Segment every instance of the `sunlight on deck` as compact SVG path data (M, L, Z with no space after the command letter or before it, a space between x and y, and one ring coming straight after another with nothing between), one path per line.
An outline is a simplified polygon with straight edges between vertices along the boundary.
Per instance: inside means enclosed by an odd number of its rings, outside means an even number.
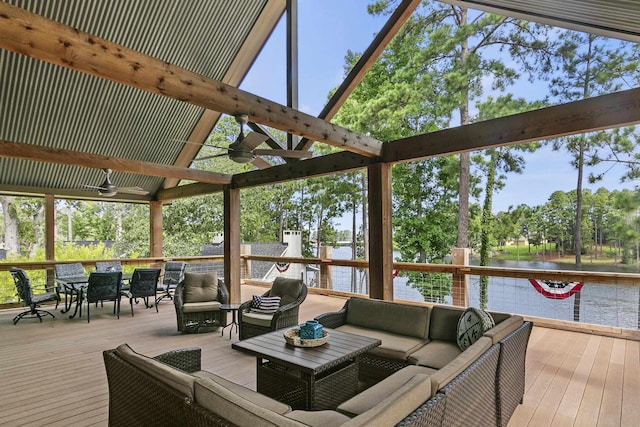
M159 305L160 313L138 306L132 319L128 306L128 300L124 300L120 320L113 317L111 304L92 310L91 323L87 324L86 318L70 319L57 311L55 320L47 319L41 325L37 320L25 319L14 326L11 321L18 309L0 311L0 369L2 381L0 385L0 425L13 426L70 426L106 426L108 419L108 390L101 352L126 342L143 354L154 355L180 347L202 347L202 368L217 373L233 381L255 389L255 358L231 349L231 342L238 340L235 332L229 340L229 327L222 338L219 332L181 335L177 332L174 307L171 301L165 300ZM533 328L527 358L526 394L523 403L515 413L509 426L575 425L580 426L600 425L633 426L640 418L640 342L542 328ZM301 307L300 322L319 314L343 307L344 299L310 294ZM242 286L243 301L265 291L262 287Z

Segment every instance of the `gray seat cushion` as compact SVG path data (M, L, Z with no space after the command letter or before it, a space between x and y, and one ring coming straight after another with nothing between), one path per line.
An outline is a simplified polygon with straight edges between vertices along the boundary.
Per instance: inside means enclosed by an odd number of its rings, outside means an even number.
M436 369L440 369L445 366L462 353L462 351L456 343L452 343L445 341L432 341L427 344L410 355L407 361L411 364L415 364Z
M405 361L409 356L412 353L424 346L428 341L424 339L402 335L398 335L393 333L379 330L366 328L347 324L335 328L340 331L373 338L381 339L381 345L369 351L370 353L381 357Z
M196 313L208 311L218 311L221 304L217 301L207 301L209 302L204 302L184 303L181 310L185 313Z
M369 410L407 384L412 379L419 374L428 376L437 371L432 369L413 365L415 366L408 366L398 371L371 387L363 391L352 398L344 402L338 406L337 410L351 417L361 414ZM423 402L427 400L429 396L424 396Z
M307 426L330 427L337 427L342 425L350 419L349 417L338 412L329 410L313 411L296 410L285 415L286 417L300 422Z

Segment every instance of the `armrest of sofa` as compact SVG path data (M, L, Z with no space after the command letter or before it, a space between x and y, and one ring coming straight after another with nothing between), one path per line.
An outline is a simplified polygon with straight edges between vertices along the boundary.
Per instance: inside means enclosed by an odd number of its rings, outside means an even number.
M336 312L331 312L322 314L314 318L325 327L330 328L336 328L346 323L347 307L346 303L345 306L340 310Z
M188 373L192 373L201 370L201 348L183 348L164 353L152 358L173 367L179 369Z
M353 418L342 425L344 427L366 426L371 427L381 427L395 425L418 408L427 400L431 397L431 382L429 376L421 374L417 374L404 385L367 411Z
M512 315L485 332L483 335L492 339L492 343L495 344L500 341L523 324L523 317L518 315Z

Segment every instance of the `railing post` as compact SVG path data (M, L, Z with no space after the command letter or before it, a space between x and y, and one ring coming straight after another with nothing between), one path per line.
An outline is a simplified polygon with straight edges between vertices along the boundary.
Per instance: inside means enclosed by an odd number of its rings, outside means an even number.
M469 279L467 274L452 274L452 302L454 306L465 307L469 306ZM454 248L452 255L452 264L458 266L469 266L469 248Z
M332 280L332 269L331 265L321 262L320 267L320 280L319 287L323 289L333 289ZM323 260L332 259L332 247L321 246L320 249L320 259Z
M251 255L251 245L247 244L243 244L240 248L241 259L241 280L251 279L251 260L247 258L243 257L243 255Z

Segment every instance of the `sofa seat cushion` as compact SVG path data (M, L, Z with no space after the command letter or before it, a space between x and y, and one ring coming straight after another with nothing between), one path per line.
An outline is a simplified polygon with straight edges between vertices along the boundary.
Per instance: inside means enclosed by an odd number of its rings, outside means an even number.
M351 298L348 302L346 317L346 323L352 325L391 333L392 334L412 337L422 339L428 339L430 316L430 308L425 306L413 305L373 299L357 298Z
M386 398L404 386L415 376L419 374L428 376L437 371L429 368L414 365L403 368L381 381L339 405L337 410L351 417L359 415L371 409ZM427 400L428 396L424 396L423 401Z
M491 338L494 344L498 342L522 325L524 321L522 316L517 315L513 315L498 323L498 322L495 316L494 317L496 320L496 325L484 333L484 336Z
M284 415L288 418L290 418L300 422L307 426L328 427L337 427L342 425L351 419L347 416L335 411L328 410L312 411L297 410Z
M492 346L491 338L486 337L480 337L477 341L460 354L449 363L434 373L430 376L431 380L432 392L434 394L445 386L460 374L483 354Z
M353 418L342 425L344 427L366 426L369 427L381 427L392 426L397 424L423 404L427 400L431 397L431 383L429 377L421 374L417 374L406 383L367 411Z
M210 311L218 311L221 304L217 301L207 301L209 302L204 302L184 303L181 310L185 313L192 313Z
M223 378L217 375L207 371L198 371L191 374L199 378L210 379L233 393L266 409L283 415L291 411L291 407L289 405L282 403L262 394L256 392L248 388Z
M402 335L397 335L393 333L379 330L366 328L349 324L344 324L335 329L340 331L382 340L381 345L369 351L370 353L381 357L405 361L409 355L426 344L429 340Z
M462 353L462 351L457 344L445 341L430 341L429 343L411 354L407 360L409 364L414 364L432 368L435 369L440 369L449 363Z
M115 349L121 358L137 368L152 376L157 380L177 390L190 398L194 398L194 389L195 377L185 372L170 366L134 351L131 347L126 344L122 344Z
M273 314L267 314L251 312L242 313L242 323L245 323L257 326L267 327L271 327L271 322L273 318Z
M198 378L194 385L195 402L211 412L218 414L234 424L240 426L297 427L303 424L270 410L238 394L227 388L210 378Z

